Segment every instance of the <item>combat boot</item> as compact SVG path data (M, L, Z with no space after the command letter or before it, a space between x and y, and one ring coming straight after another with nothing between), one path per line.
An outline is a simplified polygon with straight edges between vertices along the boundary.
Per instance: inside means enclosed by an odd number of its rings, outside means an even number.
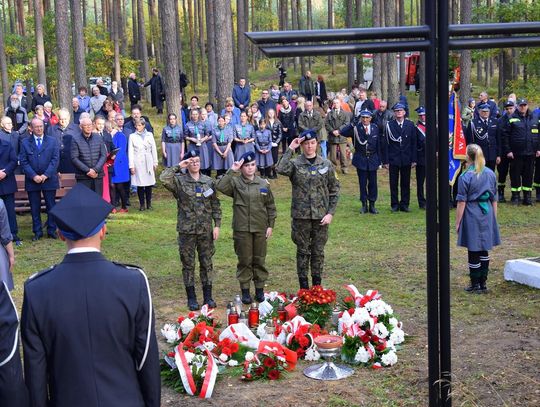
M540 202L540 187L536 187L536 202Z
M216 308L216 303L212 298L212 285L203 285L203 290L204 304L208 305L208 307L212 308Z
M519 205L520 201L520 195L519 191L512 191L511 204L514 205Z
M322 281L321 276L312 276L312 282L313 286L321 286Z
M242 297L241 299L242 303L248 305L252 303L252 297L251 297L249 288L247 289L241 289L242 293Z
M299 281L300 289L309 289L309 283L307 277L299 277Z
M523 191L523 198L522 205L527 206L532 206L531 193L531 191Z
M366 201L362 201L362 208L360 209L360 213L363 214L367 213L368 212L368 208L367 203Z
M186 287L186 290L188 302L188 309L191 311L199 310L200 307L197 301L194 285L189 287Z
M506 201L504 194L505 187L503 186L499 186L498 189L498 202L501 203L505 203Z
M255 288L255 297L256 301L260 303L264 301L265 300L264 293L264 289L262 288Z
M471 293L475 293L480 290L480 285L479 278L475 278L471 277L471 282L469 286L464 289L466 292Z
M486 285L487 280L487 276L482 276L480 279L480 284L479 282L480 287L478 291L479 293L484 294L488 292L487 283Z
M377 214L380 212L376 209L375 205L375 201L369 201L369 213L373 214Z

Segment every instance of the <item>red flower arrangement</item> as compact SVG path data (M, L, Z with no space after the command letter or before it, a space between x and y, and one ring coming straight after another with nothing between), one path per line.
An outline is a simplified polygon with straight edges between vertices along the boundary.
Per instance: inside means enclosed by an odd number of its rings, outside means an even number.
M287 339L287 347L297 353L298 359L304 358L307 350L312 344L313 340L318 336L327 332L321 329L319 325L315 324L310 326L306 324L299 327L294 334Z
M266 354L260 353L256 356L252 358L248 356L250 360L246 360L244 368L244 373L241 379L248 381L263 379L273 380L277 380L281 377L287 366L286 362L271 352Z
M298 291L297 297L297 306L299 314L303 316L305 320L313 324L317 324L322 327L326 326L332 315L332 305L336 300L336 295L335 291L329 289L325 289L321 286L314 286L309 289L302 289Z

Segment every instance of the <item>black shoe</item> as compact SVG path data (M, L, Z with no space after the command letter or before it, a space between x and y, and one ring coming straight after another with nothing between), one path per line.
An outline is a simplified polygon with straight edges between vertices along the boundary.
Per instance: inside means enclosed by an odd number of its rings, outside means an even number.
M522 205L527 206L532 206L533 204L531 198L531 191L524 191L523 194L523 198Z
M518 192L512 191L511 204L514 205L519 205L520 201L520 194L518 190Z
M321 286L322 282L322 280L320 276L312 276L312 282L313 286Z
M250 290L248 289L241 289L242 293L242 297L241 299L242 303L247 305L252 303L253 302L252 298L250 294Z
M50 233L46 236L50 239L56 239L54 240L58 239L58 235L55 233Z
M368 207L366 202L364 200L362 203L362 208L361 206L360 213L363 214L368 213Z
M540 187L536 187L536 202L540 202Z
M262 288L255 288L255 297L256 301L260 303L264 301L265 300L264 293L264 289Z
M498 202L501 203L505 203L506 201L504 194L505 187L503 186L499 186L498 189Z
M391 208L391 212L397 212L399 211L399 207L397 206L392 206Z
M480 285L478 292L482 294L486 294L488 291L487 284L486 286L487 277L481 277L479 285Z
M152 205L147 205L146 208L148 210L152 210L153 209Z
M143 205L140 205L139 211L145 211L146 209L147 208Z
M411 211L408 206L401 206L400 209L400 211L405 212L411 212Z
M480 290L480 279L478 278L472 278L471 276L471 282L469 286L464 289L466 292L471 293L475 293Z
M190 311L195 311L199 309L200 307L198 303L196 298L195 287L191 286L192 287L186 287L186 290L188 302L187 304Z
M216 303L212 298L212 285L203 285L203 290L204 304L208 305L208 307L212 308L216 308Z
M424 203L420 204L419 205L419 209L424 210L426 209L426 204Z
M373 214L377 214L380 212L376 209L375 205L375 201L370 201L369 204L369 213Z
M35 234L34 235L31 240L32 240L33 242L38 241L44 236Z
M307 278L305 277L299 277L299 281L300 289L309 289L309 283Z

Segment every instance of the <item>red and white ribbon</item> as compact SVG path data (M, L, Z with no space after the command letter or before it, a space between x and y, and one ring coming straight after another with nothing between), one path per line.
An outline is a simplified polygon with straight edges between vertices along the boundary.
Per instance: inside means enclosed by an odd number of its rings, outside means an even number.
M210 308L209 308L207 304L204 304L201 308L201 312L200 310L201 315L202 315L207 318L213 318L212 314L213 314L214 309Z
M353 285L349 284L344 286L354 298L356 306L364 307L367 302L381 298L381 295L375 290L368 290L365 295L360 294L359 290Z
M181 344L176 347L175 352L175 360L182 382L187 394L192 395L196 394L196 387L195 382L192 375L190 367L185 356L185 353L183 349Z
M211 398L215 384L218 371L218 366L214 357L211 352L206 349L205 351L207 358L207 367L205 376L199 397L202 398Z

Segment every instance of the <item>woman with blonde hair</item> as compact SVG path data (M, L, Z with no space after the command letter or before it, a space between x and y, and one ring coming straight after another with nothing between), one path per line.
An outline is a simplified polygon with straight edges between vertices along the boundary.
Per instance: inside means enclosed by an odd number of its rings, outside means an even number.
M456 222L456 231L458 235L457 245L468 248L468 261L471 284L464 290L470 293L487 293L486 283L489 270L489 256L488 251L501 243L497 221L497 179L494 172L485 166L485 159L481 148L475 144L469 144L467 148L466 169L458 179L458 186Z

